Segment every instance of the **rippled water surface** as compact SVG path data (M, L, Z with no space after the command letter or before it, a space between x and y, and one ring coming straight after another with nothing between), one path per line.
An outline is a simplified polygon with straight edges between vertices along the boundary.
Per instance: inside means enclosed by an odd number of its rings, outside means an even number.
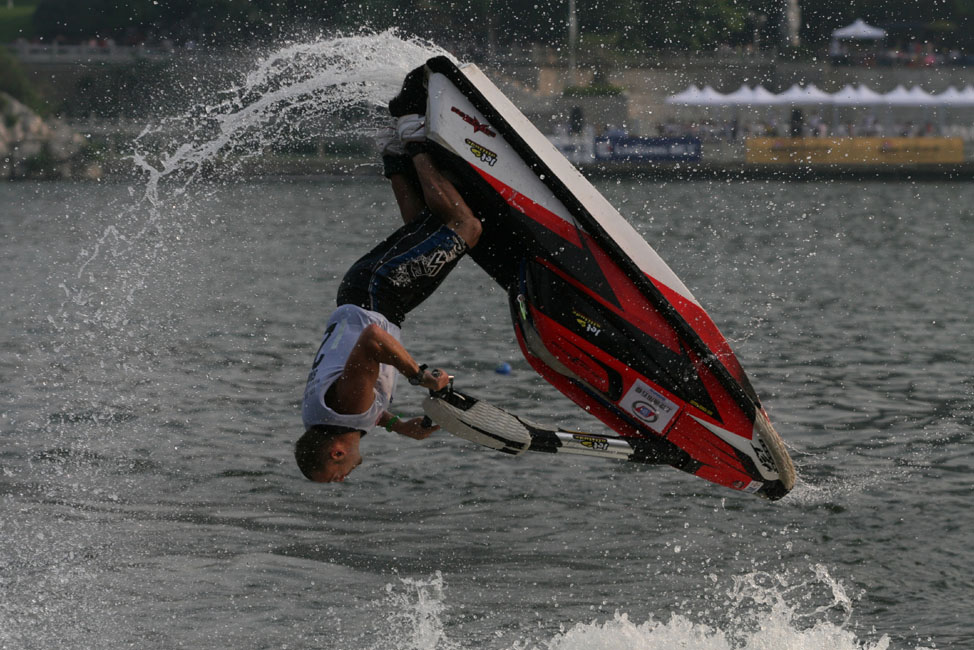
M667 467L640 467L545 455L503 456L442 434L418 443L376 430L362 442L366 463L343 485L315 485L300 479L289 450L300 431L299 398L340 277L348 264L396 225L391 194L379 178L335 178L193 186L176 196L162 188L152 217L130 206L141 190L121 184L0 184L0 624L0 647L557 649L626 648L901 648L974 646L971 537L974 280L974 185L945 183L602 181L598 186L676 270L731 341L799 467L800 483L789 497L774 504L717 487ZM405 342L419 359L455 370L458 386L533 419L595 430L602 428L541 381L518 355L502 292L468 259L405 325ZM418 415L419 391L401 385L397 410ZM514 366L509 376L493 372L504 361Z

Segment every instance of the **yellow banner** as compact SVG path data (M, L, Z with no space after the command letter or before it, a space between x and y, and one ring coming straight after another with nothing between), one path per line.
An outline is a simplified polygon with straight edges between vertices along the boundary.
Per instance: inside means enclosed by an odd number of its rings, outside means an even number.
M905 164L928 163L964 163L963 142L961 138L902 138L850 137L846 138L748 138L746 142L746 162L758 164Z

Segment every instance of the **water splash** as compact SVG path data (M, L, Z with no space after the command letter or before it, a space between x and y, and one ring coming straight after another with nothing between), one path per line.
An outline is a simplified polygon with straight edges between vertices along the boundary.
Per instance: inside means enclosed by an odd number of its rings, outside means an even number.
M732 638L737 635L703 624L693 622L683 615L673 614L666 623L652 620L639 624L634 623L624 614L618 614L613 620L602 624L580 624L545 646L545 650L665 650L676 648L692 648L700 650L822 650L826 648L836 650L887 650L890 642L885 637L875 643L860 643L852 632L829 625L817 626L809 630L799 630L774 619L767 620L766 627L737 642Z
M789 576L760 572L735 577L733 587L728 591L723 622L710 624L693 621L689 615L672 612L666 621L651 619L641 624L633 623L628 615L617 613L613 620L602 623L578 624L541 646L546 650L649 650L683 647L710 650L821 650L825 648L837 650L888 650L891 640L884 634L874 641L863 641L850 629L853 612L852 600L841 583L830 576L826 567L819 565L812 568L812 576L793 581Z
M386 586L387 597L383 606L393 614L385 621L386 627L380 635L380 641L372 646L373 650L387 650L391 648L398 650L460 650L460 647L448 639L445 633L442 617L446 609L445 584L441 573L437 572L433 577L426 579L401 578L398 587L391 584Z
M388 113L379 114L398 88L406 72L433 56L448 54L435 45L415 38L404 39L393 29L378 34L364 33L290 44L261 58L240 83L218 93L216 102L200 104L183 115L146 128L137 138L133 160L147 174L146 197L152 205L158 205L159 182L167 178L186 177L174 193L181 194L209 164L226 163L231 171L237 170L242 161L261 154L269 146L286 144L299 134L304 137L334 134L328 131L366 133L373 130ZM156 136L172 132L181 133L177 141L166 143L158 155L151 154Z
M272 149L308 140L342 134L351 138L373 135L390 120L384 109L399 87L406 72L433 56L446 54L442 49L419 39L401 37L394 29L379 33L359 33L288 44L259 58L238 81L179 115L146 126L135 140L131 160L145 181L129 188L127 202L108 205L103 217L112 221L81 250L74 277L52 279L65 295L59 310L47 318L55 333L55 354L76 347L78 331L91 340L114 342L94 352L132 367L132 347L120 344L124 339L167 331L167 324L132 323L140 298L179 304L180 256L185 254L186 242L209 223L205 203L208 179L238 181L243 163Z
M861 640L853 630L853 599L842 584L823 565L815 565L800 576L759 572L734 577L726 595L719 621L694 621L701 615L672 611L664 621L652 617L641 623L634 622L629 614L617 612L612 619L604 622L577 623L547 639L518 639L508 650L669 650L673 648L692 648L700 650L888 650L893 647L890 639L885 633L875 640ZM370 646L374 649L417 650L456 650L473 646L448 639L444 618L448 610L443 576L438 572L428 579L400 579L400 585L387 585L381 608L390 612L377 642ZM917 645L913 650L928 650Z

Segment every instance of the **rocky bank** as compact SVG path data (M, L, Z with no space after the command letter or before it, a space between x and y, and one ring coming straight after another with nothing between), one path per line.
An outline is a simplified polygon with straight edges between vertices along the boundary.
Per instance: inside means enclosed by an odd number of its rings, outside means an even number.
M0 180L29 179L67 179L76 178L95 179L101 176L100 166L91 160L86 139L62 122L55 120L45 120L25 105L6 93L0 92Z

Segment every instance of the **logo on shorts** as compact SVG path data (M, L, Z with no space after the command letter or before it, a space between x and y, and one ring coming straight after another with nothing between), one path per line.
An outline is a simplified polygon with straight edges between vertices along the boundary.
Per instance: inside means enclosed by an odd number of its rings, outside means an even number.
M454 246L448 250L434 250L411 259L395 268L388 280L395 286L404 287L409 285L415 280L422 277L436 277L446 265L460 257L466 249L466 245L458 235Z
M464 142L469 146L471 153L489 166L493 166L497 160L497 154L483 146L468 138Z

